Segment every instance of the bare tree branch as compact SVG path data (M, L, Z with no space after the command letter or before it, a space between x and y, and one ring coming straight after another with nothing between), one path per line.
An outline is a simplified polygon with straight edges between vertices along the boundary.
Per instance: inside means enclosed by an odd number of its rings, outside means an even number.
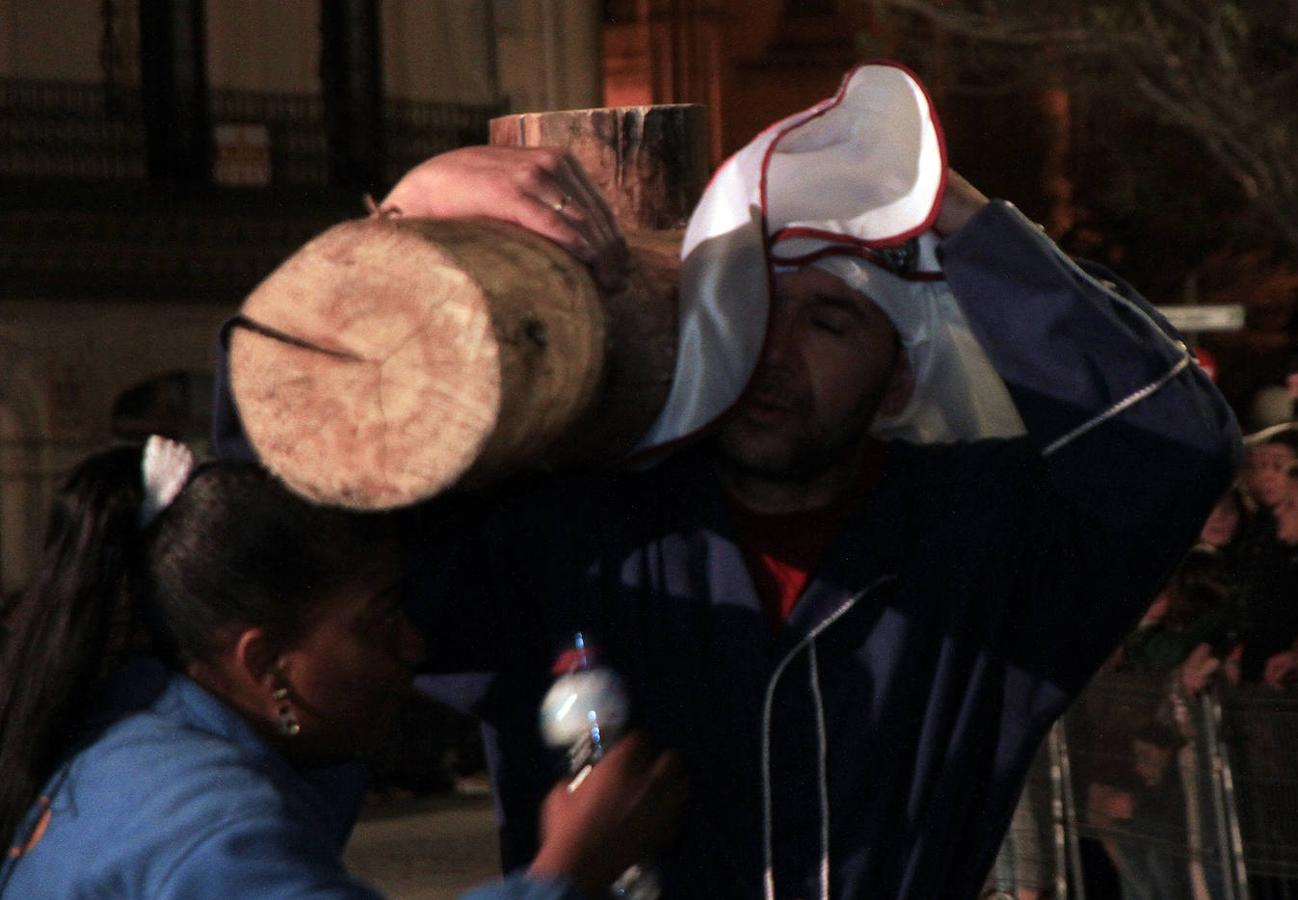
M877 9L899 23L917 25L955 39L971 61L995 56L1001 66L1051 75L1063 86L1085 86L1101 95L1122 96L1128 87L1150 115L1187 134L1238 189L1242 199L1257 219L1298 252L1298 122L1291 99L1298 80L1298 0L1134 0L1094 0L1080 8L1066 2L1036 0L875 0Z

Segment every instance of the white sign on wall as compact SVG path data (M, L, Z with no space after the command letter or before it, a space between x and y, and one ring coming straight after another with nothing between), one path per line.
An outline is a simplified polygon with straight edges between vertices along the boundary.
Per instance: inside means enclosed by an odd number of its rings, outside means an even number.
M1183 332L1225 331L1236 330L1243 327L1245 319L1244 307L1240 304L1220 304L1218 305L1192 305L1158 306L1158 311L1165 316L1174 327Z
M269 132L265 124L243 123L218 123L214 127L215 151L213 170L214 181L218 184L230 186L270 186L272 176Z

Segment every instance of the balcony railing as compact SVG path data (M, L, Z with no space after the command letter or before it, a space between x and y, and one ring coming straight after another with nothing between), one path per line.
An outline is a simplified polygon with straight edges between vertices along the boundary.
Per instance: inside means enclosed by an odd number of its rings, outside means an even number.
M142 100L138 91L86 83L0 79L0 178L76 179L137 181L147 178L145 125ZM269 138L272 184L287 186L325 185L328 180L328 149L325 136L324 105L320 96L217 90L209 95L211 122L263 125ZM474 105L389 99L384 109L385 175L389 183L417 161L446 150L486 140L489 119L505 110L502 104Z
M145 178L145 143L141 101L137 92L109 91L97 85L0 79L0 177L136 180Z
M339 218L365 214L359 190L330 187L324 104L319 96L215 90L208 99L212 125L255 126L235 131L255 138L237 148L235 178L226 167L211 186L149 182L144 107L139 91L84 84L0 79L0 284L6 297L231 298L240 297L295 248ZM441 151L486 140L488 121L500 107L389 100L385 108L384 175L390 183L413 164ZM258 185L237 190L224 185Z

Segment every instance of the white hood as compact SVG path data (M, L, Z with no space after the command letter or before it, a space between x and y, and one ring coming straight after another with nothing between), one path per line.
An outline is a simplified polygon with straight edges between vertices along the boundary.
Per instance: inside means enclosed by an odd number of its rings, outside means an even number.
M694 434L726 412L742 394L759 360L766 334L772 272L783 267L817 264L873 299L891 318L907 351L917 382L910 404L898 415L874 422L879 436L920 442L953 441L1023 433L1023 426L1004 387L978 345L943 278L935 251L939 239L930 229L939 208L946 181L946 157L940 126L926 91L911 72L893 63L872 63L849 71L836 95L771 126L718 169L689 222L682 249L681 302L676 371L666 406L637 449L660 447Z

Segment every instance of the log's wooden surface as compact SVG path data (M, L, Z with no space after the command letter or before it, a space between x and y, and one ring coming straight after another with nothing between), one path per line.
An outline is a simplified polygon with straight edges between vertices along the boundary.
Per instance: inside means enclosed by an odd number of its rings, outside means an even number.
M630 245L633 266L625 290L601 295L584 265L547 240L510 224L478 220L435 221L377 217L339 224L305 246L268 277L245 302L242 314L260 327L234 329L230 349L231 385L246 433L261 459L292 488L317 501L361 509L386 509L430 498L450 486L483 483L522 469L619 460L648 429L666 400L675 364L680 243L685 222L707 181L706 124L702 107L666 106L505 116L492 122L492 143L565 147L586 167L613 207Z
M614 463L631 451L653 423L665 403L675 367L677 344L679 260L680 232L640 232L626 235L633 259L627 289L603 297L606 344L601 385L594 403L556 444L546 461L550 465Z
M577 160L606 199L626 237L634 262L632 279L640 284L632 291L605 298L610 348L601 396L588 415L576 422L554 461L615 461L649 428L666 398L675 359L680 250L685 225L708 180L706 107L692 104L663 105L551 111L506 115L491 121L490 141L493 145L562 148Z
M432 496L473 470L475 478L488 478L495 468L514 470L539 462L593 408L609 374L604 360L609 340L603 303L585 267L554 244L512 225L483 221L426 221L373 218L339 224L308 244L270 275L245 302L242 313L257 324L292 337L304 347L252 329L237 328L230 339L231 382L246 432L262 460L294 489L316 500L364 509L389 508ZM639 307L632 294L645 283L638 278L618 302ZM641 344L628 340L623 350L640 352Z
M561 148L570 153L583 167L603 193L624 232L683 229L708 180L706 107L692 104L663 105L554 111L507 115L491 120L490 141L493 145Z

